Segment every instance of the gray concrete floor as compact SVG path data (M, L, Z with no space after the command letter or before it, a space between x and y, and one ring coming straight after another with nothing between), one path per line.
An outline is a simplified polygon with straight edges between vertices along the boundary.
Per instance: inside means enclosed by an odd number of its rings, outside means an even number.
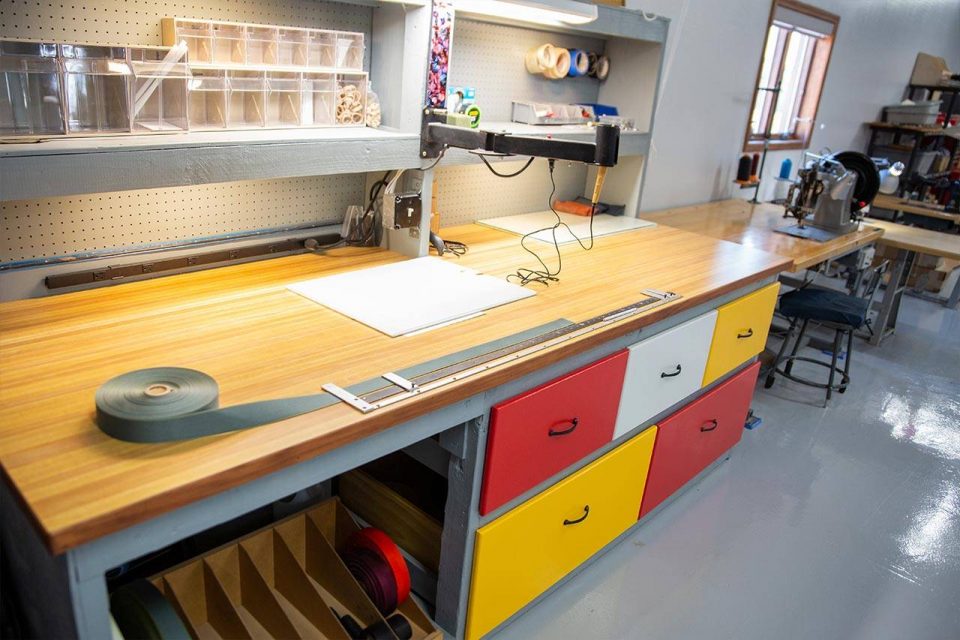
M859 339L855 342L849 391L834 397L828 409L820 409L821 392L779 379L768 392L759 385L753 404L764 425L745 434L727 462L657 513L622 542L499 633L497 639L573 639L608 640L624 638L849 639L960 639L960 312L913 298L905 298L897 334L875 349Z

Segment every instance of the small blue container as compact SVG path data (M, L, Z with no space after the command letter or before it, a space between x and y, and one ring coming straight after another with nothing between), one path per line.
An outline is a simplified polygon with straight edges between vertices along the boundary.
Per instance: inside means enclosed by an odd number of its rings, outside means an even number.
M792 159L787 158L782 161L779 174L779 177L783 179L789 179L792 169Z

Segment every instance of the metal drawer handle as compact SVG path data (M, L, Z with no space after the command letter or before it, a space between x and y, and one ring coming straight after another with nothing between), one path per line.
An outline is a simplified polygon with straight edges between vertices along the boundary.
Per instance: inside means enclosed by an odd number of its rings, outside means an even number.
M579 423L579 419L576 417L569 421L571 425L569 428L562 430L556 430L551 427L548 432L548 436L552 437L557 436L561 436L569 434L573 432L577 427Z
M588 517L589 513L589 505L585 505L583 509L583 514L580 518L573 520L564 519L563 523L564 526L577 524L582 522Z
M718 422L715 418L705 423L700 427L701 432L707 432L715 430L718 426Z
M680 374L682 369L681 365L679 363L676 367L676 368L675 372L671 373L661 373L661 378L665 378L674 377Z
M750 328L744 333L738 333L737 336L738 339L744 339L753 336L753 332L752 328Z

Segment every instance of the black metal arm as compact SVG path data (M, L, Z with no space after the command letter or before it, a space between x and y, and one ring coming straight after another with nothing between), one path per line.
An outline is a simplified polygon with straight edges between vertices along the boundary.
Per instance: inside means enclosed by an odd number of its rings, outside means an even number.
M516 136L507 133L478 130L448 125L442 122L446 115L446 111L427 108L424 112L421 135L421 156L425 158L437 158L444 149L450 147L509 155L522 155L580 162L607 167L615 166L618 160L620 129L615 125L601 124L596 125L596 138L594 143L579 142L559 139Z

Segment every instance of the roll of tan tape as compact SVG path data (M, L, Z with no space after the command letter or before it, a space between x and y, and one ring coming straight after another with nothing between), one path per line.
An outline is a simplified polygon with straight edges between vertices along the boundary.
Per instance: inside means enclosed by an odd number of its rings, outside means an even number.
M538 74L542 73L546 70L554 67L556 63L557 51L554 46L548 43L530 49L525 56L525 65L528 72L532 74Z
M598 80L604 80L608 77L610 68L610 64L608 56L600 56L598 60L597 65L596 76Z
M571 58L569 50L562 48L555 48L556 54L556 61L554 65L544 71L544 75L551 79L560 79L566 77L569 71L571 63Z

